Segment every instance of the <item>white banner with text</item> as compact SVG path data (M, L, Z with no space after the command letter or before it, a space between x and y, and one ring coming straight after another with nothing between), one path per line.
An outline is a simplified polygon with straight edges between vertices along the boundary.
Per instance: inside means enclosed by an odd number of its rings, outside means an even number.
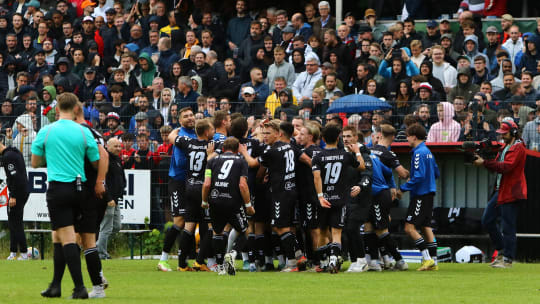
M125 170L126 179L127 183L123 199L118 202L120 207L123 224L143 224L146 217L150 218L151 178L150 170ZM50 221L46 201L46 192L48 187L47 178L47 170L44 168L35 169L27 168L28 177L31 193L24 209L24 221L35 221L46 222ZM7 221L7 207L0 207L0 221ZM0 179L5 180L5 171L0 169Z

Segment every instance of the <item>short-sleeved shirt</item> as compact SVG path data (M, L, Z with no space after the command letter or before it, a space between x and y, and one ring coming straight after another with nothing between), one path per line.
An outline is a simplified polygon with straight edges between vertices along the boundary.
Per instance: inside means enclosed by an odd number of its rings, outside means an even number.
M248 165L246 161L243 157L231 152L226 152L209 160L207 166L205 175L211 174L211 188L209 196L209 200L210 204L224 204L236 206L241 206L243 203L239 185L241 176L247 178L248 174Z
M273 194L291 191L296 191L296 163L301 155L301 151L295 148L289 143L279 141L270 146L269 145L259 158L259 162L265 167L268 168L270 180L271 188Z
M48 170L48 181L67 182L74 182L79 174L83 182L87 180L84 169L84 160L86 156L92 162L99 160L99 150L91 131L71 120L62 119L54 123L43 127L38 133L32 145L32 153L41 157L45 157Z
M352 153L337 149L325 149L316 154L312 160L312 171L320 171L322 181L323 191L326 199L330 202L336 202L339 204L346 204L350 197L350 192L351 182L346 180L346 172L347 167L352 167L357 168L359 163Z
M177 136L174 143L176 147L182 150L185 154L188 159L186 180L188 189L192 186L198 185L201 186L204 181L204 171L206 167L207 161L207 155L206 150L208 145L208 141L204 140L195 139L185 136Z
M389 168L394 169L395 169L401 165L398 158L396 154L387 148L381 145L375 145L371 148L372 154L373 154L377 156L383 164Z

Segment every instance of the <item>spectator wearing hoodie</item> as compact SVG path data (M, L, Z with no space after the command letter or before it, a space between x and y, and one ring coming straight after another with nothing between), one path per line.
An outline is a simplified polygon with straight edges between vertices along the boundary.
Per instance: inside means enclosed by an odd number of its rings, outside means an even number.
M41 99L42 105L42 115L46 116L50 124L51 123L56 121L56 88L53 86L45 86L42 91L42 101Z
M23 114L18 117L15 122L18 132L13 139L14 130L6 130L6 146L16 147L23 155L25 163L27 164L31 163L31 147L32 143L36 136L36 133L34 127L33 118L28 114Z
M479 53L478 42L478 37L475 35L469 35L464 38L463 54L467 56L468 57L470 62L474 62L474 61L477 56L481 56L485 58L486 62L486 66L490 67L489 66L489 58L484 54L480 52Z
M433 64L431 61L427 60L421 63L420 68L420 75L424 76L426 78L427 82L429 82L432 87L434 92L440 96L439 100L446 100L446 92L442 83L438 78L434 77L432 72L433 68Z
M101 108L107 105L108 101L108 93L106 85L99 85L94 89L93 93L93 97L92 101L87 102L84 107L84 114L85 120L89 121L93 124L99 123L99 112Z
M461 127L459 123L453 120L454 114L454 108L452 104L448 102L443 102L437 105L437 113L439 121L431 126L428 135L426 142L454 142L458 141L460 133Z
M78 94L81 83L81 79L75 74L71 72L70 67L70 62L66 57L62 57L58 59L56 64L58 72L53 79L55 84L62 82L64 79L69 87L69 91L74 92L72 93Z
M531 35L527 40L525 44L526 46L526 51L519 60L516 55L516 68L518 76L524 71L528 71L535 74L537 73L537 64L540 60L540 37L535 35Z
M452 34L448 33L446 33L441 35L440 44L443 48L444 52L444 61L445 61L449 63L456 68L457 64L457 59L460 55L460 53L456 52L453 48L453 38Z
M500 64L499 67L499 71L497 77L494 78L491 82L493 90L493 92L495 92L504 88L505 87L503 79L505 74L509 73L513 75L515 74L515 67L512 63L510 59L502 59ZM514 82L519 82L520 80L518 78L514 77Z
M449 92L448 96L448 100L453 101L456 96L463 96L466 101L470 101L473 97L479 90L479 86L473 83L472 82L471 72L469 68L460 68L458 72L457 79L457 85Z
M153 80L157 72L157 69L154 63L149 54L145 53L141 53L138 59L139 69L135 70L135 76L137 80L140 87L143 88L151 88Z
M274 112L274 119L280 119L290 121L292 121L292 118L298 115L299 110L298 106L294 105L292 101L293 95L291 89L286 88L279 92L279 96L280 106L277 107Z

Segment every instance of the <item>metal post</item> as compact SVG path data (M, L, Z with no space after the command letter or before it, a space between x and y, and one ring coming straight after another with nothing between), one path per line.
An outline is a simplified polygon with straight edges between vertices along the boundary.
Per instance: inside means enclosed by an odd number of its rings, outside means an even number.
M342 15L343 17L343 0L336 0L336 26L342 25L341 24L343 20Z

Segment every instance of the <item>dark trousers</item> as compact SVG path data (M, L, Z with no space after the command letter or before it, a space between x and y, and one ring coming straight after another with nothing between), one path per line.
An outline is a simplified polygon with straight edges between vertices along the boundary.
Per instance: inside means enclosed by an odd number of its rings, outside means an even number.
M16 200L16 205L13 207L8 207L7 211L8 219L8 225L10 232L10 252L17 252L18 250L23 253L23 252L27 252L27 243L24 231L23 218L24 207L27 201L28 196L24 197L18 198Z
M482 224L488 232L496 250L503 250L504 256L510 259L515 259L517 238L516 235L517 217L519 210L519 206L517 202L511 203L506 203L501 205L497 205L498 191L493 194L486 207L482 219ZM498 219L501 222L497 223Z

